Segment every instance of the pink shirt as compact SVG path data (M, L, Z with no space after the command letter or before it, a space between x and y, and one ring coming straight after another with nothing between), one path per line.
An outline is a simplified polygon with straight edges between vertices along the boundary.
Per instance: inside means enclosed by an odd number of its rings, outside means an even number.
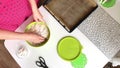
M0 29L10 30L11 31L15 31L25 20L27 18L32 14L31 7L28 1L29 0L0 0Z

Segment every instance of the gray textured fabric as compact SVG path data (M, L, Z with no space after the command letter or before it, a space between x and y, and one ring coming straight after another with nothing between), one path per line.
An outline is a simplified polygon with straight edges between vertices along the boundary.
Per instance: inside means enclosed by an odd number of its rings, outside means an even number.
M92 41L105 55L110 59L115 56L120 49L120 24L117 23L119 22L117 22L108 14L99 6L92 14L81 23L78 27L80 31L88 37L88 39Z

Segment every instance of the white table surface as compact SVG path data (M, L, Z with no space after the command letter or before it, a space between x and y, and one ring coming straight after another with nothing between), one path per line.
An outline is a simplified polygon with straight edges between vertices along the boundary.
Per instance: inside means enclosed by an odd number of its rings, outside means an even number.
M62 59L58 56L56 48L57 48L57 44L60 39L66 36L73 36L77 38L81 43L83 45L83 49L82 52L86 55L87 59L87 63L85 67L86 68L103 68L103 67L109 60L93 43L82 33L76 28L72 33L68 33L52 16L49 12L44 9L44 7L40 7L40 9L39 9L42 14L43 15L46 22L50 30L50 38L47 43L43 46L37 48L29 46L24 40L5 40L4 45L5 43L5 46L9 52L16 61L21 67L22 68L38 68L35 63L36 59L37 61L39 56L45 57L44 58L49 68L73 68L70 62L66 61ZM17 50L22 46L26 46L27 47L29 51L29 55L23 58L20 58L16 56L16 54ZM30 18L23 23L16 31L19 32L23 32L26 25L31 22L32 18L31 16Z

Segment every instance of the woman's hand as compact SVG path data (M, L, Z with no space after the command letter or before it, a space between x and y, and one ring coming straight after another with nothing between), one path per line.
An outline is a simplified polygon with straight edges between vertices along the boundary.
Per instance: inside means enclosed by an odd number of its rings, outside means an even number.
M45 22L43 18L43 17L39 11L37 7L36 1L34 0L29 0L32 10L33 14L33 17L36 22L42 22L40 21Z
M27 41L34 43L40 43L44 41L46 39L41 36L37 34L33 33L25 33L25 37Z
M33 13L33 17L36 22L45 22L42 15L41 14L37 8Z
M18 40L24 40L35 43L40 43L46 40L45 39L45 38L37 34L33 33L28 33L14 32L0 29L0 40L10 39L11 41L11 39ZM9 35L8 36L8 34L9 34Z

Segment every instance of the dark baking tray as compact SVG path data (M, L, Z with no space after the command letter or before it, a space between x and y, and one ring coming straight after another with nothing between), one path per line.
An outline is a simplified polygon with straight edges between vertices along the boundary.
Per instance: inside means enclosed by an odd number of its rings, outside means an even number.
M47 0L47 4L43 6L58 20L58 21L68 32L72 32L85 18L89 16L90 13L91 15L91 11L92 12L96 9L98 5L97 4L94 0L50 0L48 4L48 2Z

